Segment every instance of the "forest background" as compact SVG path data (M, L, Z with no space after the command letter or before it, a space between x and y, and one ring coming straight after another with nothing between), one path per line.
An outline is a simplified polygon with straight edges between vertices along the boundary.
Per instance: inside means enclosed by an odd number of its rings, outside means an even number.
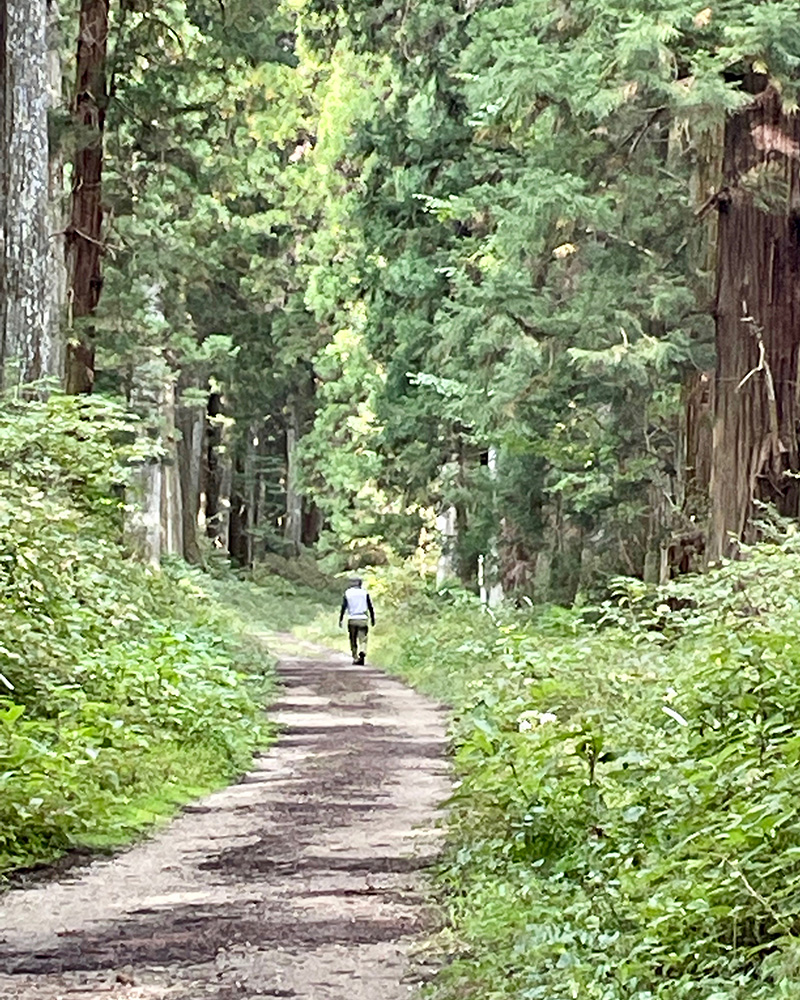
M308 547L329 571L385 564L371 580L382 609L383 657L416 683L450 699L457 713L453 739L460 780L440 887L450 919L442 947L452 959L430 989L442 997L623 1000L770 1000L798 993L797 649L800 626L795 523L800 502L797 399L800 182L800 5L795 1L701 5L545 0L387 0L341 4L318 0L0 0L0 173L3 411L0 421L0 563L5 619L0 656L1 866L49 858L73 844L114 844L173 803L240 772L267 737L258 708L266 693L262 654L238 638L242 620L263 614L263 595L228 576L224 609L213 581L225 562L303 576ZM315 615L308 589L269 581L273 613ZM516 599L484 615L472 590ZM397 566L439 570L436 590ZM703 578L678 579L740 554Z
M796 3L727 3L695 10L682 4L525 2L377 3L101 0L4 6L4 354L7 387L52 375L71 392L101 391L125 398L157 446L139 469L139 547L152 561L169 552L200 563L206 540L242 564L311 546L336 569L440 547L440 577L567 604L619 571L656 582L705 565L756 539L765 508L793 518L798 512L796 288L800 137L795 101L800 40Z

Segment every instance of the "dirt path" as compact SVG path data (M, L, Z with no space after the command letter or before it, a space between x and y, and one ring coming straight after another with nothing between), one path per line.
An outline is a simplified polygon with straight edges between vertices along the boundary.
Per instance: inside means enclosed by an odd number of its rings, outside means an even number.
M429 925L422 872L436 854L438 837L433 828L437 806L449 793L442 715L431 703L376 670L349 665L349 658L296 642L285 646L279 670L286 688L272 715L284 726L281 738L244 781L196 803L154 838L121 855L68 873L57 881L11 891L0 898L0 999L5 1000L202 1000L273 1000L280 997L320 1000L398 1000L414 994L408 951Z

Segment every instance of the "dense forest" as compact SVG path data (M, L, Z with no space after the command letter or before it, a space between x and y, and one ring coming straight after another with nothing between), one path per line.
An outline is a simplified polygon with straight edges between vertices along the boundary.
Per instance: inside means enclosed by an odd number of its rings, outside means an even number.
M0 599L0 872L55 858L70 847L115 845L179 802L239 775L271 736L261 714L272 676L245 633L269 609L270 623L329 640L342 572L365 568L379 609L378 657L452 708L456 787L438 885L446 924L431 998L496 1000L790 1000L800 988L800 786L800 602L797 523L800 507L800 0L721 0L708 6L640 0L0 0Z
M363 3L146 0L8 0L3 5L3 364L7 389L51 379L70 392L123 396L155 447L138 469L139 511L132 529L146 558L177 552L196 564L217 548L242 565L312 546L338 568L440 550L440 574L487 590L569 602L618 572L658 582L712 563L760 537L763 519L798 515L796 288L800 161L796 106L800 29L797 3L726 3L695 10L682 4L470 0Z

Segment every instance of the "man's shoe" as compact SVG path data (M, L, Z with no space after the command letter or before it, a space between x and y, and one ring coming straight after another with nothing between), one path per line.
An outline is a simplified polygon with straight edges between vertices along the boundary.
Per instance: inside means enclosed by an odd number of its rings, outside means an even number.
M358 661L359 665L364 665L365 661L365 655L364 651L359 653Z

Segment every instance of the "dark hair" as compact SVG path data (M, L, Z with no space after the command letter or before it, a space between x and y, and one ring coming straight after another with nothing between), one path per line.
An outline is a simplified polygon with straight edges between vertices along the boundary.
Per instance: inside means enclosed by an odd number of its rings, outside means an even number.
M350 582L351 582L351 586L358 587L362 587L362 579L358 577L353 577Z

